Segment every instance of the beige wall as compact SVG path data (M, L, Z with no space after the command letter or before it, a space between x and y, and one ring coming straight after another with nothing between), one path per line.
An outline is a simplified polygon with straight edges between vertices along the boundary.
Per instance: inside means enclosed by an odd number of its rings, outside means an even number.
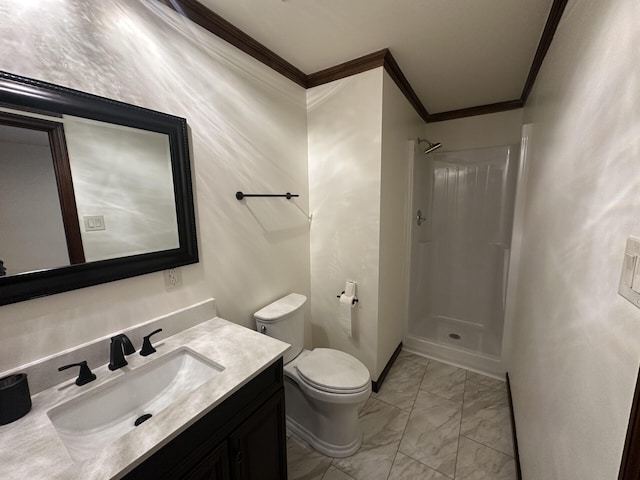
M311 228L311 303L312 339L314 347L331 347L353 354L367 366L373 378L377 370L380 203L383 72L382 67L307 90L310 200L310 206L313 217ZM350 339L338 325L339 303L336 297L344 288L346 279L357 282L357 294L359 302L353 312L352 328L353 334Z
M524 122L533 123L524 221L523 244L510 368L523 477L528 480L568 479L600 480L617 478L640 357L640 311L616 293L627 235L640 235L640 48L640 5L636 0L598 1L569 1L524 113Z
M309 224L305 213L308 209L308 182L305 90L156 2L97 1L24 2L20 0L6 0L0 3L0 38L4 39L0 69L120 100L186 118L190 129L200 260L198 264L181 268L183 287L167 292L160 272L29 301L0 307L0 372L162 315L213 296L217 298L218 315L240 324L253 327L252 313L267 303L293 290L309 296ZM281 199L249 199L241 203L233 196L238 189L247 192L293 192L302 195L291 202Z
M442 147L440 151L453 151L516 144L520 143L523 109L518 109L509 111L426 124L424 128L426 137L432 142L442 142Z
M380 241L378 309L378 333L377 366L374 378L378 378L395 350L402 340L406 318L406 307L408 246L407 242L408 226L407 221L411 214L409 207L409 164L413 153L411 140L415 140L422 132L424 123L388 74L384 72L383 83L381 189L380 202Z
M317 347L327 346L349 352L361 360L369 369L373 380L377 379L396 348L402 340L405 313L408 174L410 154L410 139L415 139L422 130L424 124L389 75L381 68L372 70L308 90L308 115L310 202L313 219L311 231L311 274L313 345ZM338 324L339 306L336 296L343 288L346 280L357 281L359 302L353 314L353 334L350 339Z

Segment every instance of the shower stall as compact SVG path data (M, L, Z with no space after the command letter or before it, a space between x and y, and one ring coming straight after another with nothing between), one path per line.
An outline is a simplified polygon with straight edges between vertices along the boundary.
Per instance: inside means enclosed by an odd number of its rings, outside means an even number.
M502 375L501 356L507 283L517 174L519 145L512 145L470 150L427 153L420 140L414 143L412 191L413 220L411 226L410 279L405 348L427 356L492 375Z

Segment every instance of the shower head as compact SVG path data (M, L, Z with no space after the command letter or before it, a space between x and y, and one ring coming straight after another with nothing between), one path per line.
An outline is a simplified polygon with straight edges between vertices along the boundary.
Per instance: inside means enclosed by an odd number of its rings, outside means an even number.
M431 144L431 146L427 147L424 152L426 154L428 154L441 147L443 145L440 143L434 143L436 144Z
M439 142L433 143L426 139L422 139L418 138L418 143L426 143L427 145L426 149L424 150L424 154L428 154L441 147L443 145Z

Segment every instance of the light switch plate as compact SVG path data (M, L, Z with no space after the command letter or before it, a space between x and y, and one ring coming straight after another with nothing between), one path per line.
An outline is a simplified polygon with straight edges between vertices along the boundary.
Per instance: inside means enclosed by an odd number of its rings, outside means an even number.
M106 229L105 223L103 215L90 215L92 216L84 215L83 219L85 231L100 231Z
M618 293L640 309L640 238L630 236L627 240L621 275L619 284Z

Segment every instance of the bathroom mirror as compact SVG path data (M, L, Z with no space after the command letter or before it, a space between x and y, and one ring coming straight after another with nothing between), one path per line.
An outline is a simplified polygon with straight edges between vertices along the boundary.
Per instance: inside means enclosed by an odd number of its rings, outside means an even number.
M0 71L0 234L0 305L11 303L197 262L198 258L186 123L185 119Z

